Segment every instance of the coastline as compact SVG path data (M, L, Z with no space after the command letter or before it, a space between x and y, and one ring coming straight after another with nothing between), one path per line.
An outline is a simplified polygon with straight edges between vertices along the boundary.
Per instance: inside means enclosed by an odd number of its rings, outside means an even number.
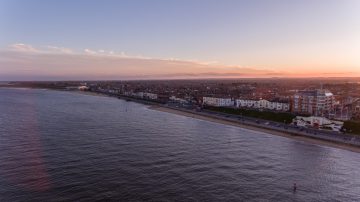
M108 97L112 97L107 95L95 92L89 91L71 90L60 89L50 88L39 88L23 86L1 86L0 84L0 90L1 88L8 89L29 89L46 90L62 92L76 93L79 94L93 96Z
M187 112L182 110L178 110L157 105L156 107L155 105L148 108L150 109L167 113L170 113L182 116L184 116L201 120L227 125L243 128L251 130L265 133L269 134L288 138L312 144L327 146L335 148L342 149L354 152L360 153L360 147L355 146L343 143L335 142L330 141L326 140L317 139L299 135L294 135L289 133L277 131L269 129L252 126L235 122L230 121L223 119L216 118L195 113Z
M88 91L64 91L66 92L75 93L83 95L95 96L104 97L112 97L104 94L101 94L96 92Z
M129 100L135 102L142 104L147 105L149 109L167 113L169 113L207 121L221 124L233 126L255 131L288 138L308 143L336 148L350 151L360 153L360 147L354 145L338 142L305 136L299 134L295 134L284 131L284 132L245 124L207 115L196 113L198 112L189 111L162 106L157 103L150 103L135 99ZM125 97L116 97L100 93L87 91L65 91L66 92L74 93L82 95L95 96L114 98L125 100ZM48 90L63 91L65 90L53 89L46 89ZM36 89L38 88L24 87L20 88ZM14 88L19 88L18 86Z

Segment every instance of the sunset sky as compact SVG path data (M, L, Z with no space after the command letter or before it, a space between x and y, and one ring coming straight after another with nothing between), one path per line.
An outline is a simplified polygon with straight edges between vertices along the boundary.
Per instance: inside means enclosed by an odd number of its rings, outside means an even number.
M246 1L236 0L108 0L99 1L79 0L22 0L0 0L0 80L51 80L74 79L144 79L177 78L254 77L327 77L360 76L360 0L250 0Z

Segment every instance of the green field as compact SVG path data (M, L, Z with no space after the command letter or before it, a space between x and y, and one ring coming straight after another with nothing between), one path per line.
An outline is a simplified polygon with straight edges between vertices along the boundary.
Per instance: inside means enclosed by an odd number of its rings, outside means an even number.
M289 124L295 117L296 116L290 113L281 112L261 111L254 110L248 109L236 109L232 108L218 107L206 106L204 109L221 112L231 114L241 115L249 117L257 118L272 121L284 123L284 121Z
M360 122L354 121L345 121L344 124L343 128L346 129L347 132L354 134L360 135Z

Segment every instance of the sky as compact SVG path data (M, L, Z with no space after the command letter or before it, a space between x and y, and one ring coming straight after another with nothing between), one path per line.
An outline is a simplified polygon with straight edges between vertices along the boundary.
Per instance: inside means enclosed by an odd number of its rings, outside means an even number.
M190 78L245 77L333 77L360 76L360 1L354 0L228 0L106 0L99 1L90 0L0 0L0 80L125 79Z

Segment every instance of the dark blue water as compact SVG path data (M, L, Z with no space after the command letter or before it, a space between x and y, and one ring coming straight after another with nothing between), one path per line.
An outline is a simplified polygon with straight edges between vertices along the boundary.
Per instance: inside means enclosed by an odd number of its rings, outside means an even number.
M111 98L45 90L17 89L0 89L0 201L183 201L360 201L360 154L339 149L309 144L299 141L243 129L152 110L143 105ZM295 194L291 189L295 181L298 188Z

